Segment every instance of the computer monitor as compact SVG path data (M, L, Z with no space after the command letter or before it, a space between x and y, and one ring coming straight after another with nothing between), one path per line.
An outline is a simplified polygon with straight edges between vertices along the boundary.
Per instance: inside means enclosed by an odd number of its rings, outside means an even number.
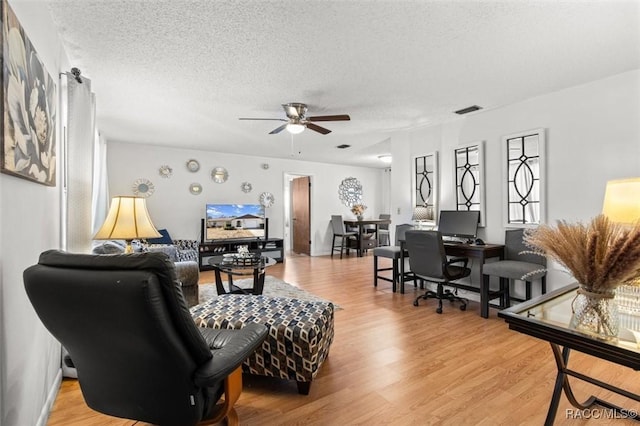
M476 238L480 215L480 211L470 211L444 210L439 213L438 231L442 233L444 236L471 239Z

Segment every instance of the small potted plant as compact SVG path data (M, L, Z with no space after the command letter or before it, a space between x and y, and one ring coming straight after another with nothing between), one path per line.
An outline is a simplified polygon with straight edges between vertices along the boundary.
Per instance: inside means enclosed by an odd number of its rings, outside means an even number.
M351 212L355 215L356 215L358 221L359 221L363 220L363 216L364 212L367 208L368 207L362 204L354 204L351 208Z
M525 232L525 243L533 249L535 253L549 256L566 268L579 284L578 292L572 304L573 315L571 325L576 329L607 339L616 337L618 332L618 320L617 307L614 301L615 291L618 286L638 283L640 278L640 222L629 227L612 221L606 215L598 215L587 224L558 221L557 226L542 225L536 229Z

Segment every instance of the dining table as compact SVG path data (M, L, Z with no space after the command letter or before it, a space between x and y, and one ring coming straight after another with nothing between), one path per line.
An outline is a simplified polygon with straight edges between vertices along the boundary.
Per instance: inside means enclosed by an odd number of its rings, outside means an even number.
M391 224L391 219L360 219L352 220L348 219L343 221L346 227L357 228L357 234L354 248L357 250L358 257L362 257L366 250L374 248L378 246L378 242L377 238L380 225L386 225ZM373 225L374 228L374 232L367 236L366 227ZM374 234L376 238L373 238Z

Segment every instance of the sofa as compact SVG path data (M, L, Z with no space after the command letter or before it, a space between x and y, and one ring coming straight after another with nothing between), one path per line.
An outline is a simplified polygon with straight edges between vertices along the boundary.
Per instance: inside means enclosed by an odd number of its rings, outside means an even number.
M176 270L176 274L182 285L183 294L189 307L198 304L198 299L199 295L198 288L199 275L198 254L198 242L195 240L171 240L171 244L150 244L144 241L133 240L132 244L135 253L144 251L165 253L174 263ZM111 240L100 243L93 248L93 254L119 254L124 253L125 245L125 241L115 241Z

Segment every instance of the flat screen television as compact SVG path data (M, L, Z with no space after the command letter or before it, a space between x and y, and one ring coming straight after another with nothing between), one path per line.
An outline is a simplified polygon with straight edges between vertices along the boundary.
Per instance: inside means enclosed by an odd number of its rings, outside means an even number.
M265 211L263 206L259 204L206 204L205 235L205 239L209 241L237 239L265 238L266 233L265 228Z
M476 238L478 225L480 220L480 211L470 211L442 210L440 214L438 225L438 229L444 236L469 239L473 239Z

